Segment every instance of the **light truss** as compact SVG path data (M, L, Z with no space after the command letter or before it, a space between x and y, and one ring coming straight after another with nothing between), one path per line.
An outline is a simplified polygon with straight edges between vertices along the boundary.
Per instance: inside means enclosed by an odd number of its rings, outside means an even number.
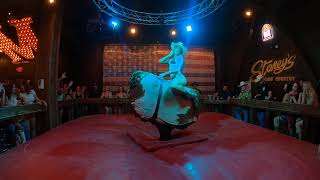
M183 22L197 20L208 16L217 10L223 5L226 0L204 0L199 3L193 7L183 10L174 12L158 13L142 12L127 8L121 5L114 0L93 0L94 4L98 7L100 11L108 15L127 22L135 24L150 25L173 25L183 23Z

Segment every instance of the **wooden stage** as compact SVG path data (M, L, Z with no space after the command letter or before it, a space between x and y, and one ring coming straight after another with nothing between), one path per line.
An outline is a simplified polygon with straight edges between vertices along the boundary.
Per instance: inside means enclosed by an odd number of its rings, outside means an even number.
M28 143L0 156L0 179L7 180L74 180L90 180L145 179L149 180L166 179L192 179L196 180L209 179L259 179L274 180L279 179L320 180L320 161L317 156L317 146L306 142L299 141L295 139L278 133L236 120L229 116L217 113L202 113L198 122L192 125L187 130L174 132L176 137L187 136L193 134L209 136L207 141L173 147L168 147L152 152L146 152L138 145L133 142L127 135L127 131L134 126L144 129L150 129L149 133L157 133L156 129L149 124L142 122L132 115L114 116L97 115L80 118L48 132L34 139Z

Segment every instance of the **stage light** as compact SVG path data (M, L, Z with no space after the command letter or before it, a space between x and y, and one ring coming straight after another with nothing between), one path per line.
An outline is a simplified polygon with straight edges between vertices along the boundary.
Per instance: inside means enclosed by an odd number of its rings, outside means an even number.
M191 32L192 31L192 27L193 26L190 25L186 26L186 28L187 32Z
M132 35L136 34L136 28L132 28L131 27L130 32Z
M172 30L171 32L171 36L175 36L177 34L176 30Z
M49 0L50 5L51 4L55 3L55 0Z
M115 20L112 20L111 23L111 25L113 29L117 29L119 26L119 22Z
M252 15L252 11L250 10L246 10L245 13L246 18L247 17L251 17Z

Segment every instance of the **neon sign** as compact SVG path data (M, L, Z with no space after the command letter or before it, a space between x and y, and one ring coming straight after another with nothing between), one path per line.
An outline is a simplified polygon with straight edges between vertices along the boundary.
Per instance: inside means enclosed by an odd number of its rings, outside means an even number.
M251 79L252 79L258 75L261 75L268 81L267 79L270 78L270 82L271 81L273 81L276 76L276 79L282 78L277 76L293 68L295 64L296 55L292 55L288 54L285 58L277 60L272 59L270 60L258 60L251 68L251 75L252 73Z
M4 35L1 31L1 25L0 28L0 53L2 52L9 56L12 61L12 63L17 64L21 63L22 61L22 57L28 60L30 60L34 59L34 56L33 49L36 53L38 46L38 40L31 28L30 24L33 22L31 17L27 17L20 20L14 19L8 20L8 24L15 27L16 28L19 44L20 45L17 45L10 39Z
M263 42L273 39L274 35L273 36L274 31L273 33L273 27L269 24L265 24L264 26L263 24L262 31L262 38Z

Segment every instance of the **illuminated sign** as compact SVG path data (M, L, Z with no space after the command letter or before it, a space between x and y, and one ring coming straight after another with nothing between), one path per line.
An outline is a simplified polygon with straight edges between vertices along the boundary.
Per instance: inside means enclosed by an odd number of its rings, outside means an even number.
M17 67L16 70L18 73L22 73L24 69L24 68L20 66L21 67Z
M296 55L292 55L288 54L285 58L277 60L272 59L270 60L258 60L251 68L251 75L252 73L251 79L255 79L254 78L259 75L262 75L266 81L294 81L294 77L293 76L289 76L283 77L277 76L293 68L295 64Z
M264 26L263 24L262 31L262 38L263 42L273 39L274 35L273 36L274 31L273 33L273 27L269 24L265 24Z
M3 34L0 28L0 53L2 52L9 56L12 61L12 63L18 64L22 62L22 57L28 60L30 60L34 59L34 54L32 50L37 51L38 44L38 40L31 28L30 24L33 22L31 17L27 17L20 20L14 19L8 20L8 24L15 27L16 28L19 44L20 45L17 45L10 39Z

